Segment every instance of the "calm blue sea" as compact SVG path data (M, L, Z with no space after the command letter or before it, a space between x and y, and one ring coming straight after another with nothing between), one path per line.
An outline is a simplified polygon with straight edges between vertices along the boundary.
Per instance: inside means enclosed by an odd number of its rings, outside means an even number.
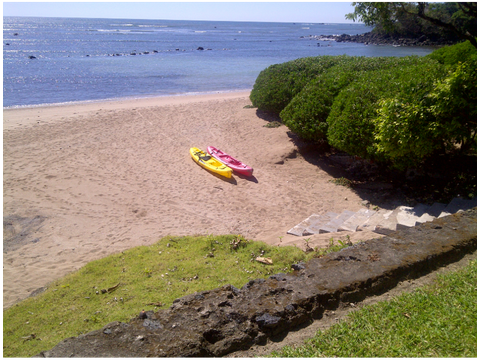
M250 90L259 72L271 65L303 57L323 55L387 56L427 55L433 48L380 46L312 40L309 35L356 34L368 32L370 28L357 24L283 23L191 21L55 18L4 17L3 46L3 107L13 107L111 99Z

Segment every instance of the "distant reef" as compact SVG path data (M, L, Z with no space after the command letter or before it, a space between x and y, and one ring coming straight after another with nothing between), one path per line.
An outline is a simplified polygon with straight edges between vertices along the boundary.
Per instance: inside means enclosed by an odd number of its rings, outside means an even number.
M386 34L369 32L364 34L350 35L345 34L339 35L316 35L304 36L303 38L320 41L352 42L357 43L361 43L375 45L411 46L435 46L452 45L458 42L457 41L441 38L433 38L423 34L420 34L416 36L408 36L393 34Z

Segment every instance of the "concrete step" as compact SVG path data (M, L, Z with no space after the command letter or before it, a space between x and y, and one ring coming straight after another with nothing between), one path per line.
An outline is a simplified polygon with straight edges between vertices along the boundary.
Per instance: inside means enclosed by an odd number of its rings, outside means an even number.
M477 206L477 200L476 198L470 199L454 198L446 207L438 217L440 218L449 215L453 214L459 211L464 211L472 208Z
M331 212L329 212L325 214L324 213L323 217L318 219L318 221L313 224L309 226L304 230L303 235L304 236L312 235L321 233L320 229L323 227L333 219L339 216L337 213Z
M319 228L319 233L329 233L338 232L340 227L344 222L346 220L353 216L356 212L346 210Z
M423 204L419 204L414 207L400 206L393 210L383 210L377 211L366 209L362 209L356 212L346 210L339 214L331 212L322 215L314 214L291 229L286 233L298 236L303 236L344 231L356 232L366 230L380 234L387 235L394 231L418 225L437 218L453 214L459 211L464 211L477 206L477 198L469 200L459 198L455 198L447 205L440 203L435 203L431 206Z
M424 214L430 206L423 204L419 204L414 207L402 206L399 207L400 210L397 215L397 230L402 228L411 227L415 226L415 225L423 214Z
M397 208L392 211L387 212L383 217L375 226L374 230L372 230L373 232L384 235L387 235L397 230L397 226L398 222L397 220L397 216L401 209L397 207Z
M359 227L365 223L369 218L376 214L376 211L367 209L362 209L354 213L354 215L347 219L344 223L340 225L339 229L346 231L350 231L354 232L358 231Z
M379 223L380 223L389 217L393 212L393 210L387 210L381 209L375 212L375 214L368 218L366 222L359 226L357 230L360 231L374 231Z
M328 212L330 213L320 215L318 214L313 214L297 225L290 229L287 233L298 236L312 235L315 227L316 226L321 226L325 223L329 221L338 214L332 212Z
M435 203L431 206L430 206L418 220L416 224L417 225L424 222L431 221L438 217L446 207L446 204L440 203Z

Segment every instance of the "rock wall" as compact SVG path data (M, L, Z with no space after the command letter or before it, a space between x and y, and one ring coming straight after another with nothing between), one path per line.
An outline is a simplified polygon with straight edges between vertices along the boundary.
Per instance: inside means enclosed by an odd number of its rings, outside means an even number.
M229 285L210 291L199 292L177 299L168 310L144 312L128 323L113 322L99 330L74 338L64 340L50 350L40 353L35 357L186 357L212 357L223 356L235 351L247 349L252 345L265 343L269 337L286 332L314 318L321 318L325 310L333 310L345 303L357 302L368 296L386 291L407 278L415 278L446 264L459 260L464 254L475 251L477 246L476 208L468 211L455 214L394 233L387 237L366 241L327 256L292 266L294 272L287 274L277 274L269 278L251 281L239 289Z

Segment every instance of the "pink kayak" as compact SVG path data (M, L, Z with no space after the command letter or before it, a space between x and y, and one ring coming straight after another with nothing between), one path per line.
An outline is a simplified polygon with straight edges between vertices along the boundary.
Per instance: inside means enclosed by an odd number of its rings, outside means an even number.
M248 176L252 176L253 172L253 169L240 161L237 160L231 156L212 146L207 147L207 152L215 158L232 169L232 170L244 175Z

